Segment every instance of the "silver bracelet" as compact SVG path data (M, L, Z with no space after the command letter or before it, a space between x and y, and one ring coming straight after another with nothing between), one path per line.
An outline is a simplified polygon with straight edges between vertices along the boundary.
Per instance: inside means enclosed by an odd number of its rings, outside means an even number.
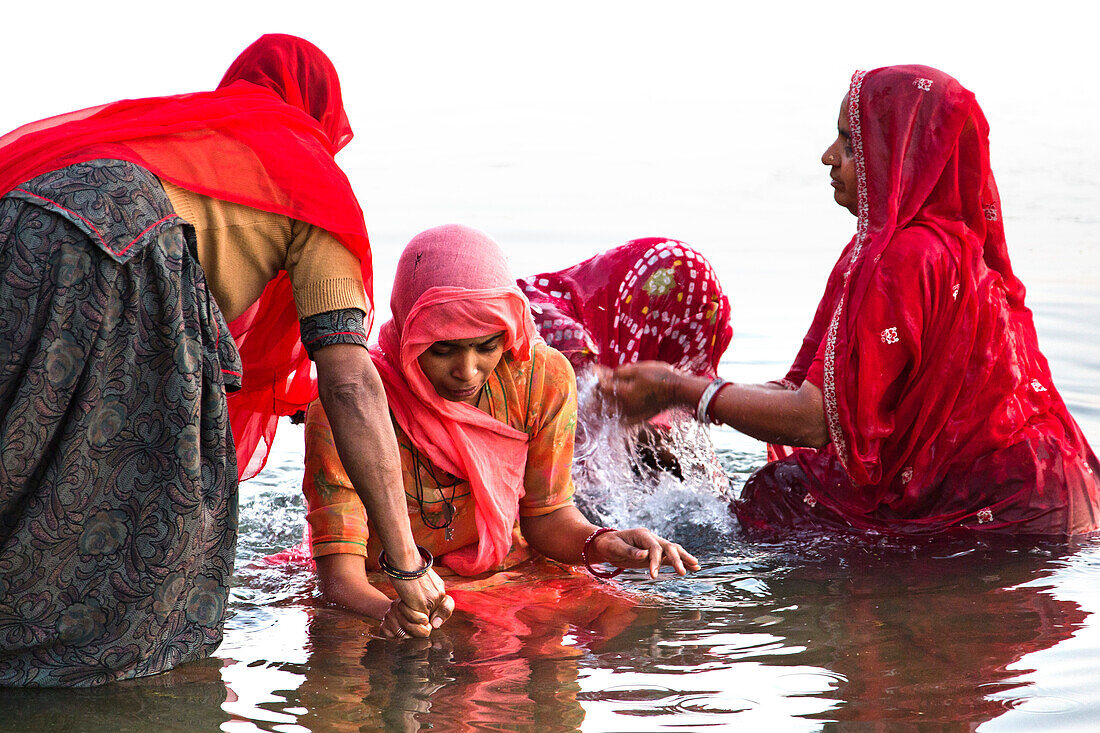
M710 404L720 389L730 382L720 377L713 380L707 385L702 394L697 405L696 412L696 417L699 423L707 424L710 422L709 413Z

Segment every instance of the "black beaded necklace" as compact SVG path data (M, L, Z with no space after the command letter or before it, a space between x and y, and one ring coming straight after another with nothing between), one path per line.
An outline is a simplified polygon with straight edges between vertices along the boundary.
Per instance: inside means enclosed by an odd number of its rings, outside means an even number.
M415 446L410 446L413 457L413 464L414 483L420 518L425 526L431 529L443 529L445 533L445 541L453 540L454 530L452 524L455 517L454 501L456 496L458 486L461 482L457 477L453 477L453 482L448 484L441 483L435 473L435 467L429 462L422 460L420 453ZM422 467L427 471L435 482L443 504L443 522L436 523L429 519L424 506L424 490L421 474ZM490 393L487 381L479 392L478 401L475 406L480 406L482 399ZM448 488L452 490L449 499L444 492ZM490 400L489 407L492 416L492 404Z
M455 516L454 502L458 486L460 482L456 477L452 483L445 485L439 481L431 464L422 460L419 452L414 446L412 449L414 465L413 467L415 488L420 517L424 525L431 529L445 529L445 540L450 541L453 537L454 530L451 526ZM425 511L424 502L424 489L421 477L421 469L427 470L435 481L443 504L443 522L436 523L429 519L429 513ZM444 491L448 488L452 489L449 499Z

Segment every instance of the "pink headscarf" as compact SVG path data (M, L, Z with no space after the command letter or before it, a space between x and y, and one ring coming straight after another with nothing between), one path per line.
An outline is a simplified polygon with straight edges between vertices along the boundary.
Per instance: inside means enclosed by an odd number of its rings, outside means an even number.
M447 554L440 560L457 573L471 576L498 565L509 550L526 468L528 435L463 402L451 402L438 395L416 360L435 341L474 338L504 331L504 348L517 361L529 360L538 338L527 301L508 269L502 249L483 232L454 223L427 230L411 239L398 262L391 298L392 319L381 326L378 345L370 352L385 386L389 406L397 422L416 447L438 467L469 482L474 500L479 543Z

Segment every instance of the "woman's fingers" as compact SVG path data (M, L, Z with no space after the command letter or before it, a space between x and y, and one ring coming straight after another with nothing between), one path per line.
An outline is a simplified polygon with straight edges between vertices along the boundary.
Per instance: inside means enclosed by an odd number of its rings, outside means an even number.
M397 639L414 637L419 638L428 638L432 629L423 613L413 610L400 600L395 600L391 604L379 628L379 635L384 638Z
M605 561L623 567L647 567L652 578L656 578L662 565L670 566L679 575L684 575L688 572L698 570L699 566L697 559L677 544L660 537L645 529L624 530L604 535L607 539L599 549Z
M417 578L408 580L392 579L393 586L409 610L418 612L422 615L416 618L417 623L429 624L433 628L437 628L449 618L454 608L454 601L447 596L443 582L433 570L429 570L426 574Z

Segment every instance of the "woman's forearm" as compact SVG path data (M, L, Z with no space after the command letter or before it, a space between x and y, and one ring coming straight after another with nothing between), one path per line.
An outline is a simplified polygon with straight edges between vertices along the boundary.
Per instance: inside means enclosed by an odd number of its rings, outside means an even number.
M318 579L322 596L325 601L338 605L348 610L380 620L384 617L391 604L391 600L368 581L363 558L357 555L345 554L335 554L315 558Z
M710 401L708 417L763 441L794 446L821 447L829 443L822 392L808 380L797 390L780 389L775 385L726 384ZM625 417L635 420L647 418L671 407L685 408L694 412L711 379L681 372L662 362L638 362L602 372L600 380L600 391L606 396L617 402Z
M575 565L583 563L582 551L585 540L597 528L585 519L574 505L568 505L548 514L537 516L521 517L521 530L524 537L534 550L549 558L565 564Z
M730 426L750 436L769 443L816 448L825 446L829 441L821 392L811 383L805 381L799 390L777 389L768 385L730 383L722 387L710 403L708 413L713 420ZM696 407L710 379L683 374L674 384L675 402L692 410Z
M397 444L390 420L384 389L367 351L360 346L349 344L336 344L319 349L315 354L321 402L329 419L338 455L369 516L391 564L402 569L415 569L421 562L411 531L404 492Z

